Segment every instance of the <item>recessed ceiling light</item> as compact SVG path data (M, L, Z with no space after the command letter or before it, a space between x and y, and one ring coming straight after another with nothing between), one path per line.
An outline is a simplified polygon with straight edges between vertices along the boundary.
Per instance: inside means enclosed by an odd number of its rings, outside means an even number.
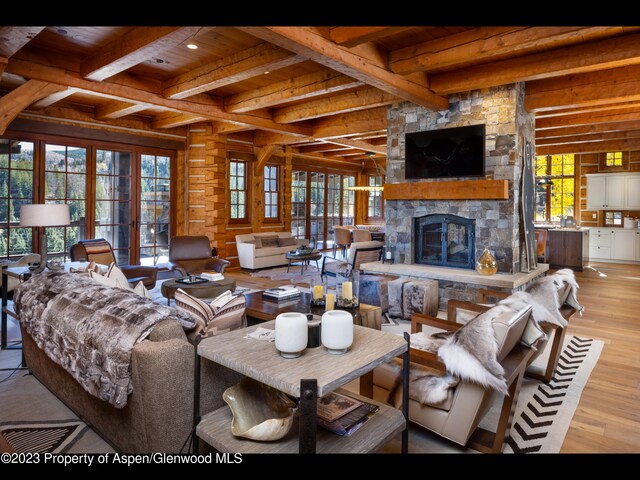
M270 73L270 71L265 71L264 73L265 75Z
M197 45L194 43L190 43L186 45L188 49L194 50L198 49L198 45Z
M155 58L153 59L156 63L160 64L164 63L164 60L159 58Z
M68 34L67 30L61 29L57 29L57 33L59 33L61 35L66 35Z

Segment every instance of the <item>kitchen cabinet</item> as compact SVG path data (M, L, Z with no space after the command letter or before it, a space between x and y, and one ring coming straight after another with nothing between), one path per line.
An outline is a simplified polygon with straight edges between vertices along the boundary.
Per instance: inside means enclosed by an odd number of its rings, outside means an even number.
M590 258L607 259L611 259L611 229L591 229L589 247L589 254Z
M635 243L637 231L630 229L618 229L612 231L611 238L611 258L617 260L635 260Z
M635 259L636 261L640 261L640 230L637 230L636 232L635 251Z
M592 175L587 175L587 209L591 210L614 209L621 209L625 208L626 196L627 176L615 174L596 174Z
M591 260L601 260L624 263L640 261L640 231L634 229L612 228L590 228L589 255Z
M640 175L630 175L626 177L626 208L630 210L640 210Z
M550 229L548 232L549 263L551 268L570 268L577 271L582 271L589 261L589 229L559 228L561 229Z

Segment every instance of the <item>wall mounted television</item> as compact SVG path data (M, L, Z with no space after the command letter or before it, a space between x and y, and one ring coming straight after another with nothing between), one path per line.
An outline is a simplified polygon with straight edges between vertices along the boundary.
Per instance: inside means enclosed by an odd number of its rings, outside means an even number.
M411 133L405 135L406 156L405 165L405 179L476 177L484 176L485 144L485 124Z

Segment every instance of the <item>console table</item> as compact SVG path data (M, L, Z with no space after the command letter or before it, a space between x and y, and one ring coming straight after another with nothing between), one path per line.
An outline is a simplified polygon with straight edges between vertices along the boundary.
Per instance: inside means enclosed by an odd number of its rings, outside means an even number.
M200 357L206 358L299 399L299 424L297 433L294 427L284 439L271 442L258 442L233 436L230 431L232 415L227 405L199 418L199 390L196 385L194 408L197 437L203 440L220 452L259 453L338 453L364 453L378 450L394 436L402 431L402 452L407 452L408 374L408 356L409 336L402 337L392 334L354 325L354 341L348 352L342 355L331 355L322 347L306 349L301 357L294 359L285 359L279 355L273 343L245 338L246 334L256 330L255 326L233 331L223 335L202 340L197 347L196 378L200 378ZM316 411L317 399L366 374L383 363L403 354L403 406L402 411L366 398L381 409L352 435L343 437L321 429L316 430ZM266 328L275 328L275 321L260 325Z

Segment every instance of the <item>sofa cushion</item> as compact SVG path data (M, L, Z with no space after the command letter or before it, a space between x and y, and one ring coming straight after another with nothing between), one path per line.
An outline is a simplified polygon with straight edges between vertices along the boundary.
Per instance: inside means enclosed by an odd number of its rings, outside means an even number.
M297 242L295 238L291 237L279 237L277 240L278 246L282 247L289 246L297 246Z
M283 255L287 253L290 249L289 247L279 247L268 247L256 249L255 254L255 258L269 257L279 255Z
M277 247L279 246L278 241L278 237L276 236L270 236L268 237L260 237L256 239L256 247L258 248L262 248ZM260 242L260 246L258 247L258 241Z

